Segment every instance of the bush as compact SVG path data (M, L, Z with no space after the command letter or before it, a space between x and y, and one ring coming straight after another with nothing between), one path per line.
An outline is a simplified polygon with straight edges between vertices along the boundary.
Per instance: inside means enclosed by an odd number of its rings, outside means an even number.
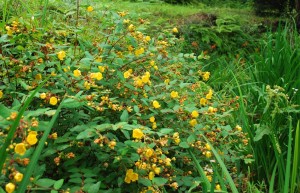
M96 10L89 6L85 17L80 17L78 28L59 24L55 20L52 26L59 26L50 30L38 29L31 19L14 19L8 23L0 38L1 49L0 120L1 136L0 166L1 172L0 185L10 189L14 187L19 191L32 190L59 192L148 192L184 192L195 190L221 190L243 188L248 178L246 171L238 170L238 165L251 163L251 157L248 148L248 137L232 119L231 112L237 110L237 100L226 97L221 100L206 83L211 73L202 70L202 56L186 53L172 54L169 50L176 41L176 28L160 35L159 38L151 37L139 31L145 24L144 20L130 21L127 13ZM76 23L73 18L63 15L64 23ZM231 174L223 167L225 162ZM35 101L29 104L31 98Z

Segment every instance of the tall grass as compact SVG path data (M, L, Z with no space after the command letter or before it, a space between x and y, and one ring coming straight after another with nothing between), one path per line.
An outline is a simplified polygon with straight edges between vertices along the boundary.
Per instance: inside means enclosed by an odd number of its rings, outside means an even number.
M300 70L300 37L294 24L288 23L284 25L279 25L278 29L275 33L269 32L265 43L261 48L261 52L254 55L254 59L253 78L258 82L263 84L274 85L278 85L284 88L286 92L291 98L291 100L299 104L300 104L300 92L295 89L300 89L300 80L299 76Z
M240 97L240 110L236 116L243 125L244 131L248 132L255 161L252 168L255 178L260 182L265 181L269 188L268 192L293 193L297 192L295 183L298 179L295 175L296 171L299 171L298 158L298 151L299 140L292 140L298 136L293 128L299 118L299 108L292 104L300 102L299 92L295 92L300 86L300 81L298 74L300 71L300 45L299 43L300 39L294 28L290 23L285 25L280 25L275 33L269 33L265 42L262 42L261 52L253 55L252 62L247 68L251 76L251 82L244 82L245 80L236 78L236 74L232 73L237 88L232 90ZM293 167L290 166L293 162Z

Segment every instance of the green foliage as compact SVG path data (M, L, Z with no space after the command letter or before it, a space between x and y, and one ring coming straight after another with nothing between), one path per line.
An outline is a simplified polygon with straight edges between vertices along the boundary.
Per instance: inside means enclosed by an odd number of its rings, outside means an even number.
M249 52L254 50L253 38L251 32L246 31L241 25L235 17L230 16L218 18L218 17L214 15L210 15L202 14L204 15L199 15L197 19L187 23L179 30L183 33L184 41L181 45L184 51L191 50L196 53L200 53L203 52L212 56L217 55L221 57L225 55L230 56L230 58L234 58L237 55L245 54L244 53L243 49L245 49ZM219 57L215 58L218 59Z
M254 7L257 14L268 14L272 13L281 14L285 12L286 11L293 10L291 9L295 8L295 1L293 0L254 0Z
M253 55L254 66L253 70L254 80L260 83L271 85L277 85L283 87L288 95L294 103L299 104L300 98L300 92L296 89L300 87L300 81L298 77L298 73L300 70L300 66L298 62L300 58L299 49L300 51L299 43L300 39L298 33L293 25L287 24L284 26L279 26L276 33L268 33L266 41L262 43L262 45L260 49L261 51Z

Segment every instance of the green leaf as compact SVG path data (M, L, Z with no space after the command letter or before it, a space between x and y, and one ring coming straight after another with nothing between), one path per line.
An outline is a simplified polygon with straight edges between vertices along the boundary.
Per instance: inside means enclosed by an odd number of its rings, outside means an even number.
M129 115L127 110L124 110L120 117L120 120L123 122L127 122L128 121Z
M100 188L101 182L100 181L95 184L91 185L89 189L88 190L89 193L97 193L98 192Z
M254 136L254 141L258 141L261 140L264 135L269 135L271 133L271 129L265 125L259 125L255 133L256 133L255 138Z
M180 147L185 148L189 148L189 144L186 142L181 142L179 145Z
M195 135L193 134L191 134L187 139L188 144L189 143L193 143L196 139Z
M130 133L126 130L121 130L121 131L124 135L126 138L126 139L130 139Z
M168 182L168 179L163 178L159 177L154 177L156 178L153 178L152 182L158 186L162 186Z
M45 178L41 179L40 179L35 182L36 185L41 187L48 188L52 186L56 181L51 179Z
M24 113L26 117L35 117L45 114L45 111L46 113L49 109L50 111L50 108L45 108L41 109L38 109L34 111L24 112L26 113Z
M79 135L75 138L78 139L86 139L94 136L95 134L94 129L86 129L86 130L78 134Z
M153 186L152 185L152 184L150 180L145 178L141 178L138 180L138 184L139 183L147 187Z
M43 113L49 117L53 116L56 112L56 110L48 110L50 111L45 111L47 112Z
M65 99L62 105L63 105L64 108L68 108L69 109L74 108L78 108L84 105L84 102L80 101L79 102L77 98L77 100L73 98L67 98L69 99Z
M134 107L134 111L137 113L141 112L140 111L139 107L136 105Z
M58 193L58 191L56 190L51 190L50 193Z
M164 128L159 131L159 132L163 134L169 134L173 132L175 130L173 129L168 128Z
M80 178L73 178L68 181L69 182L76 183L77 184L81 184L82 183L82 179Z
M11 110L2 104L0 104L0 110L1 108L0 115L1 116L4 118L5 118L9 117L12 111L13 110Z
M103 131L105 131L112 128L112 124L104 123L106 124L103 124L96 126L96 130Z
M6 193L1 187L0 188L0 193Z

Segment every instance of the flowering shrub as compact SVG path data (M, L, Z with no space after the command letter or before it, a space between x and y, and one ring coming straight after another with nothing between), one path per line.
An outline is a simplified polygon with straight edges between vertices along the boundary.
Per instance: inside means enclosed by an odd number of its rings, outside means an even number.
M241 186L246 182L247 176L237 170L237 164L244 164L243 160L251 158L247 151L248 139L240 126L232 122L231 112L238 108L236 99L221 99L206 83L211 73L202 71L202 58L191 54L175 54L168 51L176 40L174 28L156 38L139 31L146 23L141 19L135 22L129 20L127 13L96 10L90 6L85 9L89 15L82 19L82 24L94 17L99 23L95 38L88 40L84 34L93 33L88 29L73 30L69 28L65 30L53 29L46 33L39 30L30 22L21 19L13 21L7 25L0 38L1 49L0 116L0 144L3 144L23 102L30 93L48 77L46 84L39 90L30 106L22 117L12 141L6 151L8 154L1 172L0 185L9 193L17 190L37 145L45 132L51 118L56 112L58 107L62 109L51 131L30 179L29 190L36 190L70 192L183 192L203 189L203 178L210 182L215 190L226 190L230 186L223 182L222 170L215 161L215 156L221 156L237 186ZM218 154L213 153L212 148L218 149ZM203 171L199 172L199 162ZM241 177L245 182L238 182Z

